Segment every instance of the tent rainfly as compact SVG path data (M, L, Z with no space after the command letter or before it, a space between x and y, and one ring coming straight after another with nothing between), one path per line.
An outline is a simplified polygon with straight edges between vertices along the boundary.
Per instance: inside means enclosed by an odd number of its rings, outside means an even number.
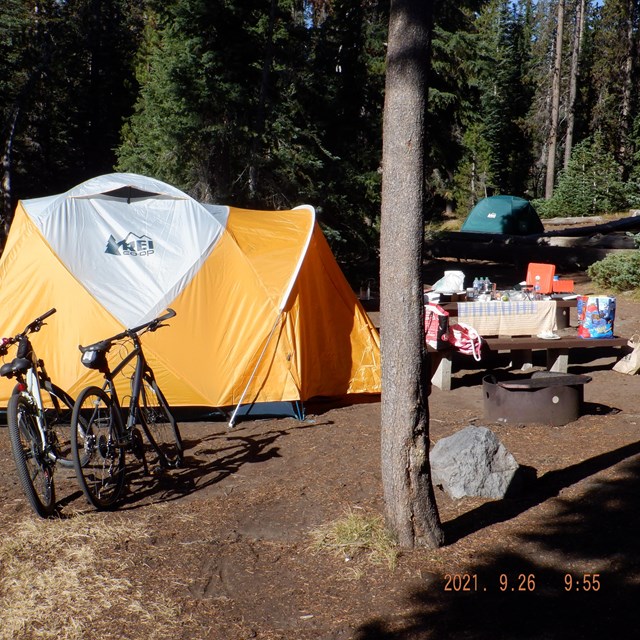
M78 344L89 344L156 317L170 306L178 313L168 327L144 336L145 353L171 405L178 407L213 407L233 411L260 413L265 404L279 403L283 414L291 414L291 405L317 396L330 397L381 392L379 335L346 281L315 219L314 209L306 205L287 211L255 211L200 203L168 184L141 175L114 173L91 179L63 194L19 202L0 264L0 335L12 335L53 306L58 310L41 333L33 336L34 344L54 381L75 396L85 386L97 382L96 373L81 366ZM0 379L0 400L5 406L13 385ZM128 395L128 379L119 383L121 395ZM111 358L120 357L114 348Z
M469 232L520 235L526 235L544 232L544 227L535 209L528 200L519 197L507 195L499 195L485 198L479 201L470 212L461 228L461 232Z

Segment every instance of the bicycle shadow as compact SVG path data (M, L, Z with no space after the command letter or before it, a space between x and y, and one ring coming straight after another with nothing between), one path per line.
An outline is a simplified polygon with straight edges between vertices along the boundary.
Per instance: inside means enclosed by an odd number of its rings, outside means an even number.
M117 506L122 510L139 508L150 502L165 502L179 499L204 490L221 482L239 471L244 465L262 463L281 457L280 450L275 444L278 440L289 435L290 431L329 425L333 423L329 421L321 424L297 424L285 429L278 429L262 434L232 435L226 434L213 434L201 439L184 441L185 459L182 468L158 473L145 473L143 463L137 460L127 466L128 481L126 494ZM203 443L212 445L203 447ZM217 447L218 442L223 446Z

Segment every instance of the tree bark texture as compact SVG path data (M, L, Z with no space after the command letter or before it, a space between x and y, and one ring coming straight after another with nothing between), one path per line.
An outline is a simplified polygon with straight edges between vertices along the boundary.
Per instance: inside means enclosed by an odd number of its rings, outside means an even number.
M17 107L13 113L7 127L7 133L0 161L1 171L1 181L0 188L2 192L2 200L0 214L1 225L0 228L0 248L4 247L5 242L8 234L12 218L12 200L11 177L13 168L12 165L12 153L13 143L19 112Z
M628 0L627 7L627 27L625 36L626 46L623 77L622 98L621 129L619 155L624 166L628 165L630 152L629 145L629 136L631 128L631 105L633 89L634 69L634 56L635 44L634 29L637 21L636 10L636 0ZM627 175L622 177L626 179Z
M258 190L259 171L257 161L261 153L262 138L265 130L267 101L270 89L270 78L273 64L274 32L277 8L277 0L271 0L268 27L266 37L265 56L262 68L260 89L256 117L256 123L255 127L256 133L252 144L253 158L249 168L249 194L252 201L255 197Z
M575 124L575 108L577 92L577 87L579 71L579 62L583 35L584 31L585 11L585 4L586 0L580 0L576 4L576 12L574 28L570 74L569 98L568 103L567 129L564 154L564 169L568 169L573 143L573 136Z
M549 136L546 175L545 192L545 198L550 199L553 194L555 175L555 167L558 131L560 95L560 83L562 64L562 51L564 24L564 0L558 0L556 33L555 54L555 61L553 70L552 83L551 123Z
M381 315L382 383L381 422L382 476L387 522L396 534L400 545L407 547L421 546L438 547L444 542L430 477L428 421L428 384L423 327L422 259L425 189L425 124L428 66L433 2L420 0L392 0L390 8L383 131L383 164L381 226Z

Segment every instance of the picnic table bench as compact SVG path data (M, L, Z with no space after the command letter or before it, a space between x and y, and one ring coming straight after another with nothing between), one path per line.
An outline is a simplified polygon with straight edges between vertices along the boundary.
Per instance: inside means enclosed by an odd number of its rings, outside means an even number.
M569 361L569 351L573 349L600 348L612 347L619 348L627 345L627 338L618 337L589 339L580 338L576 334L553 340L539 338L535 336L489 337L483 338L483 356L487 353L510 352L512 356L512 365L516 368L528 368L532 365L533 351L540 350L546 351L546 363L548 371L567 373ZM428 346L431 362L432 384L442 390L447 391L451 389L452 374L452 359L456 351L452 346L439 351Z

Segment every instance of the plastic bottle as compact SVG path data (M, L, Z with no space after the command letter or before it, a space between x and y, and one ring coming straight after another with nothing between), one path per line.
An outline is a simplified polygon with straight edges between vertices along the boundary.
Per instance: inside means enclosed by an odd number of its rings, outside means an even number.
M536 275L535 277L534 290L534 298L536 299L540 299L541 295L540 275Z

